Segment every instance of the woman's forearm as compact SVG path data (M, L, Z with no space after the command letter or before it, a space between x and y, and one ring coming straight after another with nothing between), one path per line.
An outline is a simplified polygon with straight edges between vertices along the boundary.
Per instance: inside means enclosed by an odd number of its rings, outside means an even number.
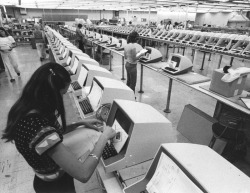
M99 139L95 146L95 147L91 153L84 162L84 165L83 163L85 170L85 177L89 179L95 170L99 162L102 155L103 150L108 140L108 138L103 134L102 134Z

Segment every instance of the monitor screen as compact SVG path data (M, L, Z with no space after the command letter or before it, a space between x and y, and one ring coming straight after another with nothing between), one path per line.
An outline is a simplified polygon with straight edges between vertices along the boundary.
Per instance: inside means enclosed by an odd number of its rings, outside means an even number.
M116 136L113 138L112 142L118 154L120 152L126 143L127 139L128 139L128 135L130 127L132 122L131 121L125 113L119 108L116 111L114 118L114 121L112 127L116 132Z
M58 47L60 42L59 39L56 44L56 47Z
M81 68L80 74L79 72L78 82L81 86L85 86L87 78L88 72L88 71L83 65Z
M88 98L93 109L95 111L99 108L101 99L102 97L103 90L99 84L94 80L92 84L92 86L90 92L88 96Z
M130 124L131 126L131 121L127 115L119 108L118 108L115 114L114 121L113 125L116 121L117 121L123 130L127 133L129 132Z
M59 52L61 54L63 50L63 46L61 46Z
M69 56L72 58L73 53L72 53L71 49L69 52Z
M64 52L62 57L65 58L67 54L67 48L65 48ZM70 58L70 60L71 60L71 59Z
M174 68L179 67L179 65L181 58L177 56L172 56L171 60L171 64L172 62L174 66L172 67Z
M68 58L66 62L67 65L70 65L71 59L71 57L69 55Z
M73 66L72 66L71 70L72 74L76 74L77 66L78 68L79 61L77 57L75 57Z
M163 152L162 152L159 158L156 168L152 177L147 184L146 187L147 192L151 193L152 192L171 192L175 193L175 192L196 193L200 193L204 192L196 185L196 183L191 180L182 169L170 157Z

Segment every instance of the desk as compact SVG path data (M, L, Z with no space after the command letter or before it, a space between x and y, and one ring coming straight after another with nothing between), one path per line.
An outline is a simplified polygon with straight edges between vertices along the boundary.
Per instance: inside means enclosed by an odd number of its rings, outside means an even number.
M211 82L207 82L194 84L189 84L179 79L179 75L172 75L168 73L167 73L160 69L152 66L160 66L165 63L163 62L149 64L145 64L140 62L139 63L141 66L140 84L140 88L139 93L143 93L143 67L145 67L161 74L169 78L169 84L168 91L166 109L163 111L170 114L171 110L169 108L172 88L172 84L173 80L174 80L189 87L194 89L216 99L216 100L226 104L247 114L250 115L250 110L245 107L243 103L239 100L238 101L239 97L244 97L249 93L245 91L240 95L234 96L236 97L227 98L221 95L212 92L208 89Z
M53 45L50 39L48 34L46 33L45 32L45 36L48 42L50 47L49 50L50 61L55 62L59 64L61 63L57 56L57 55L54 50L53 47Z

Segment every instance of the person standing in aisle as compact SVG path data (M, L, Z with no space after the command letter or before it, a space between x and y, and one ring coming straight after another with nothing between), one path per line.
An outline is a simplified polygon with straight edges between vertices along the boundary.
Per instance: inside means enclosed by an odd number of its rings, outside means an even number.
M41 29L40 25L39 24L35 24L34 27L35 28L34 33L34 37L37 50L38 54L40 58L40 61L43 61L46 57L45 41L44 33Z
M115 130L108 126L103 125L103 130L93 148L92 152L83 160L79 160L70 149L62 141L68 137L63 135L72 132L76 129L80 130L93 129L99 132L99 129L94 125L101 122L95 119L90 119L66 125L65 109L62 95L66 93L71 82L70 76L67 70L57 63L46 63L38 68L33 74L25 86L20 97L12 107L9 112L8 116L7 125L3 133L2 138L8 142L14 142L17 149L27 162L33 169L35 174L33 186L36 193L75 193L74 178L84 183L89 180L96 168L100 160L104 148L109 139L112 139L116 134ZM93 143L91 140L86 143ZM78 126L86 126L81 128Z
M143 54L137 55L137 53L138 53L143 49L142 46L137 43L137 42L139 38L139 34L135 31L134 31L130 33L127 40L127 44L124 48L124 56L126 61L125 68L126 66L127 76L127 86L128 86L135 92L136 83L137 79L137 61L141 56Z
M13 82L15 81L14 77L15 75L13 71L13 69L18 76L20 76L20 70L19 70L17 61L16 54L13 48L16 47L16 43L13 37L9 35L7 31L2 27L0 27L0 51L2 58L4 64L10 77L10 81Z
M0 73L5 71L5 69L3 61L1 54L0 55Z
M79 49L82 50L83 53L85 53L84 44L84 38L85 38L80 29L82 28L82 24L78 24L78 27L76 29L76 40L78 43Z

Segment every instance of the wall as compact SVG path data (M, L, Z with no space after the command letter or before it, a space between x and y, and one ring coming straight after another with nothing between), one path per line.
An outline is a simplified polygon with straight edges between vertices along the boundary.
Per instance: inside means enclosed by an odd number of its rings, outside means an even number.
M75 10L69 9L26 9L27 14L25 15L21 15L20 12L19 8L7 8L7 14L13 16L21 21L22 19L38 17L42 18L43 15L53 21L62 20L74 21L75 18L82 18L86 19L86 17L92 20L99 20L103 18L108 19L112 19L113 15L113 11L101 11L101 15L99 10L81 10L73 9Z
M69 9L26 9L27 14L25 15L21 15L20 12L19 8L7 8L7 14L19 19L20 23L22 19L31 18L42 18L43 15L45 15L45 18L50 20L57 21L74 21L76 17L77 18L84 18L84 19L88 18L91 20L99 20L104 18L109 20L113 18L113 11L109 10L104 10L106 11L100 10L81 10L73 9L75 10ZM147 11L119 11L119 17L121 18L125 18L127 22L132 21L134 25L135 24L144 24L148 23L149 16L149 12ZM150 16L150 21L157 21L157 12L155 11L151 11ZM141 18L146 18L146 21L142 22Z
M129 12L125 11L119 11L119 17L121 18L125 18L127 23L130 21L132 21L133 24L146 24L150 21L149 20L153 22L157 21L157 12L155 11L151 11L150 13L150 17L149 15L149 11L127 11ZM142 21L142 19L146 19L146 21ZM134 17L135 16L137 17Z
M183 22L183 23L188 20L193 21L195 21L196 15L196 13L187 13L183 11L184 12L180 12L174 11L175 12L168 11L164 10L166 11L158 11L157 14L157 20L158 24L161 20L168 19L169 19L173 22L171 23L178 22Z
M235 14L238 14L235 12L228 12L230 13L224 12L220 12L216 13L197 13L195 21L195 24L200 25L206 24L210 25L221 26L226 26L228 21L228 19L232 18ZM246 15L246 13L243 13L243 15Z

